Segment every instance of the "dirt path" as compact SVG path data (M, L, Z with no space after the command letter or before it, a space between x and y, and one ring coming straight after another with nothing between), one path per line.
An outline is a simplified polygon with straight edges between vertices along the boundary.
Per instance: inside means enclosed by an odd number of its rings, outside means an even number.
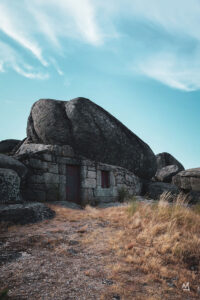
M110 244L110 238L118 234L119 228L117 213L125 208L89 209L85 211L54 207L57 214L55 219L32 225L20 226L13 227L6 231L2 231L0 235L0 288L8 287L9 291L7 299L60 299L79 299L77 300L104 299L122 300L131 299L194 299L177 296L173 287L163 291L161 285L155 282L147 283L145 275L129 267L126 271L119 274L117 271L118 265L118 259L113 248Z

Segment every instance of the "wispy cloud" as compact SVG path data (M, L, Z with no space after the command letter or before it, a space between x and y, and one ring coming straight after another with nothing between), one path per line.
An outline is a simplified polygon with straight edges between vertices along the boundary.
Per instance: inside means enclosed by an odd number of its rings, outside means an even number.
M6 71L8 66L23 76L31 79L35 78L42 79L48 78L51 65L60 76L65 74L62 63L60 68L57 58L65 59L67 45L69 45L69 40L75 40L83 44L87 44L93 47L104 46L108 39L118 37L119 42L122 49L121 54L126 66L128 58L126 46L120 42L120 36L126 36L136 44L140 44L141 50L133 54L137 72L161 82L171 87L186 91L192 91L200 88L199 80L200 66L198 62L200 57L200 51L194 55L187 48L187 41L194 43L200 50L200 18L200 0L170 0L166 1L156 0L111 0L107 1L97 0L24 0L17 1L13 0L6 1L0 0L0 35L2 31L10 40L7 45L9 49L8 53L0 51L0 72ZM140 22L153 31L155 29L159 31L157 38L152 43L151 48L142 34L137 36L131 35L131 30L125 27L121 28L119 24L122 19L131 20L133 28L136 22ZM20 51L25 51L25 59L20 55ZM33 70L26 68L27 65L34 66ZM173 45L169 38L173 36ZM16 42L19 47L15 47Z
M42 56L42 51L35 41L32 39L30 37L27 30L27 24L24 24L23 19L18 17L15 12L11 9L10 10L8 4L7 6L1 3L0 4L0 30L1 30L8 36L17 42L23 47L29 51L45 66L48 64Z
M48 52L44 56L44 49L46 50L49 43L53 44L56 50L60 49L62 52L62 46L60 41L64 38L69 38L77 39L95 46L101 44L103 40L99 27L96 21L96 15L95 6L91 0L31 0L33 1L26 0L16 1L10 0L9 3L0 0L0 29L4 34L17 43L35 57L40 62L43 67L47 67L51 62L60 76L64 73L58 66L55 60L51 60ZM19 67L13 66L16 71L22 75L29 78L43 78L43 76L37 75L33 76L33 73L26 72ZM1 66L1 71L3 70Z
M177 57L173 54L165 53L161 53L154 56L144 61L137 66L137 70L142 74L158 81L173 88L178 89L185 91L194 91L200 88L200 65L192 62L191 59L188 60L185 58L184 62Z
M0 72L4 72L3 61L0 61Z
M19 74L25 77L32 79L45 79L49 78L49 74L46 72L41 72L37 70L36 70L30 65L24 63L23 60L19 54L13 49L8 45L2 42L0 42L0 60L1 58L0 65L0 70L2 73L6 69L12 69Z
M162 27L165 30L174 34L178 34L187 36L187 35L199 40L200 40L200 33L199 29L200 21L199 17L200 13L200 4L199 0L170 0L166 1L158 0L135 0L133 1L129 0L125 0L129 5L124 7L128 8L129 12L139 18L144 18L152 23Z
M157 36L163 41L161 44L159 40L152 41L152 50L151 48L144 50L143 57L140 56L135 64L134 71L161 82L169 87L178 89L184 91L194 91L200 89L200 53L199 49L200 39L200 30L199 32L200 22L199 16L200 14L200 2L197 0L186 1L188 0L170 0L166 1L154 0L137 0L133 1L127 0L130 4L129 9L129 14L133 15L139 20L143 20L149 28L155 28L160 30L160 35ZM189 45L193 44L193 48L189 49ZM155 44L156 43L157 49L155 50ZM173 44L171 37L173 37ZM145 48L145 40L144 43Z

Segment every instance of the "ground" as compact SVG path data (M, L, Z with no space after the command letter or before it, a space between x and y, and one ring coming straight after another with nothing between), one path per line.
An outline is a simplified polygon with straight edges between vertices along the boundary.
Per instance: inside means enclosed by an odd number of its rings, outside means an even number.
M98 299L103 300L156 299L198 299L198 294L194 291L183 291L182 286L175 283L177 278L167 279L164 281L155 280L141 269L131 264L119 254L113 241L118 241L119 235L122 231L126 229L127 223L124 221L128 219L127 206L102 208L94 208L88 207L84 210L80 210L60 207L55 205L50 205L56 212L56 216L54 219L35 224L23 226L2 227L0 233L0 289L8 288L8 295L6 299L16 299L20 300L27 299L63 299L70 300L74 299L83 300Z

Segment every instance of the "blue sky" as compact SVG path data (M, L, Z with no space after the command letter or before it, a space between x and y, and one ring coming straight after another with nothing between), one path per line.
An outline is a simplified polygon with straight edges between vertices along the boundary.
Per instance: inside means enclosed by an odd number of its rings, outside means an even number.
M200 141L199 137L200 97L200 0L192 0L89 0L0 0L0 140L8 138L17 138L21 139L25 137L26 123L32 104L40 98L50 98L67 100L80 96L87 97L102 106L115 116L148 144L156 154L164 151L169 152L181 161L186 168L200 167Z

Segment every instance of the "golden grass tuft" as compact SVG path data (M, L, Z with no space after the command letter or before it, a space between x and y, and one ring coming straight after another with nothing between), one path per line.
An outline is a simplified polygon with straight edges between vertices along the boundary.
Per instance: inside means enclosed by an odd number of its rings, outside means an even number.
M161 197L159 202L153 204L141 202L132 201L120 222L124 225L120 232L110 239L112 247L118 256L118 261L125 262L132 266L133 269L141 271L148 275L151 280L166 282L166 278L176 278L175 285L181 289L182 284L189 281L191 285L196 286L196 289L199 284L200 254L200 205L192 206L188 206L187 200L184 195L180 194L172 203L167 202L171 199L171 194L165 193ZM117 269L120 271L120 262ZM114 267L113 274L117 273Z

